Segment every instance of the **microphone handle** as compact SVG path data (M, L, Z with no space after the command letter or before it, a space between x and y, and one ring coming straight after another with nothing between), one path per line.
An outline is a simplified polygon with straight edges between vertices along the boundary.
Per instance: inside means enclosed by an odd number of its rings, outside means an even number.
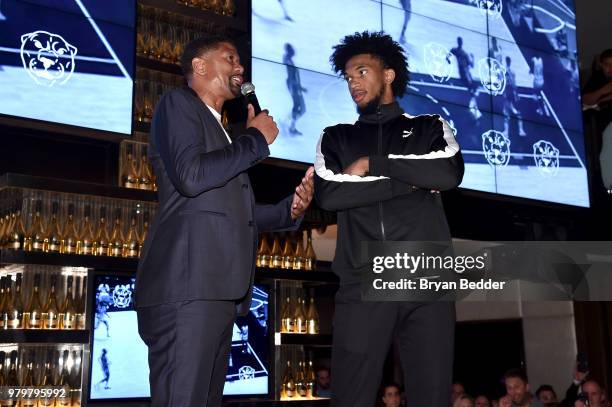
M258 100L254 92L246 95L247 104L252 104L254 108L254 112L257 116L262 110L258 102Z

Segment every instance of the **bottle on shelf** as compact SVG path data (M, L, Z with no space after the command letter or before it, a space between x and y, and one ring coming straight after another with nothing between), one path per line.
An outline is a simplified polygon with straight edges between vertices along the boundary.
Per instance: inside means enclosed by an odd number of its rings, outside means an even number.
M94 242L94 255L100 256L104 256L108 255L110 243L110 238L108 232L106 217L106 206L102 206L100 209L100 218L98 223L96 236Z
M317 309L315 305L314 297L311 292L311 294L308 309L306 314L307 326L307 334L319 334L320 331L319 326L319 317Z
M316 255L313 247L312 240L312 231L310 228L307 232L307 244L304 257L304 269L307 271L313 271L316 267Z
M44 365L44 369L39 381L38 386L43 389L52 387L55 383L53 378L54 374L53 352L51 349L47 349L47 352ZM54 407L55 403L55 400L51 392L48 393L43 391L41 395L38 400L38 407Z
M7 277L4 276L0 277L0 317L4 307L6 293L6 278ZM0 329L4 329L4 321L0 318Z
M133 143L126 143L126 156L125 161L123 167L122 182L122 186L128 188L138 188L139 180L138 182L139 176L137 169L136 162L134 159L133 148Z
M80 352L72 351L72 358L73 362L72 369L70 373L69 384L70 384L71 400L71 407L78 407L82 404L80 402L81 398L82 364L82 357L80 356Z
M57 301L57 295L56 291L57 287L57 274L52 274L50 277L50 286L46 301L45 302L43 310L43 329L59 329L59 322L60 308Z
M17 369L18 361L18 354L17 350L12 350L10 353L10 362L7 374L6 379L7 386L14 387L19 386L19 377Z
M71 405L70 371L68 367L69 359L69 350L63 350L62 354L61 363L61 370L57 381L55 386L62 389L61 395L57 397L57 407L70 407Z
M34 282L33 287L28 304L26 311L23 316L24 322L24 327L27 329L39 329L43 328L43 322L42 316L43 308L40 297L40 289L41 277L40 273L36 273L34 277Z
M82 243L80 240L77 230L74 218L75 208L74 204L70 203L68 206L68 213L67 218L65 224L63 228L64 235L63 236L63 253L68 254L75 254L79 253Z
M115 211L114 221L110 239L109 244L108 255L115 257L121 257L123 253L124 238L123 233L123 225L121 215L122 210L118 207Z
M303 300L301 296L298 296L297 303L295 307L295 311L293 317L294 323L293 328L293 332L303 334L301 333L306 333L307 329L306 324L306 316L304 311Z
M12 295L12 300L9 307L8 305L6 315L2 317L6 322L6 329L19 329L23 328L23 315L24 309L22 295L22 274L18 273L16 276L16 282L14 291Z
M19 386L19 380L17 368L17 362L18 354L17 350L12 350L10 353L10 358L8 370L6 376L6 386L9 388L14 388ZM8 392L1 392L3 393L7 393L2 395L3 401L5 406L17 407L18 401L18 396L10 396Z
M59 253L63 251L62 242L62 232L61 232L58 218L59 208L59 204L56 200L52 204L52 208L51 217L49 221L47 229L44 240L45 244L46 252Z
M294 397L296 394L296 386L292 371L291 364L290 360L287 360L287 363L281 384L281 399Z
M305 362L299 361L298 368L296 376L296 392L297 396L303 397L307 397L307 386L305 370Z
M282 251L278 234L274 234L274 237L271 252L271 263L270 267L275 268L280 268L282 265Z
M147 146L145 145L141 147L140 169L138 181L138 188L145 190L152 190L152 171L148 159L147 150Z
M134 82L134 121L139 123L143 122L144 116L144 80L141 76L142 70L137 70L136 78ZM139 29L137 35L137 40L138 48L142 47L141 43L144 43L144 38L140 28ZM123 185L123 181L120 179L120 185ZM141 21L144 19L140 18L138 19Z
M79 279L81 279L79 286L80 286L80 292L78 292L78 298L75 302L76 314L76 329L82 330L86 329L86 294L87 280L87 276L83 276Z
M16 201L14 208L15 208L10 217L10 220L6 227L5 238L5 248L16 250L23 249L25 250L24 246L26 235L25 227L23 222L23 218L21 212L21 205L19 201Z
M63 302L60 309L60 329L76 329L76 317L77 311L74 303L73 292L73 276L69 275L67 278L67 285L66 294Z
M281 267L284 269L293 269L294 255L290 237L291 236L287 235L283 246L282 255L282 263Z
M86 255L92 255L95 253L96 243L95 245L96 238L93 230L93 226L91 218L91 205L86 205L84 209L84 213L83 224L81 228L79 239L81 243L77 254Z
M11 218L11 210L7 211L3 214L0 211L0 248L4 248L5 244L5 235L8 229L8 226L10 222Z
M6 354L4 351L0 351L0 389L8 386L7 382L7 378L5 372L5 368ZM0 406L12 406L14 405L10 399L8 392L2 391L0 394Z
M258 251L259 254L258 259L259 262L258 267L264 268L271 267L271 251L266 234L261 235L260 248Z
M0 310L3 304L6 291L6 276L0 276Z
M149 227L150 215L148 211L145 211L143 217L143 225L142 232L139 237L140 238L139 243L139 250L138 257L141 254L148 231Z
M22 381L21 387L35 387L36 384L35 379L34 363L35 363L34 351L31 349L27 352L26 365L26 372ZM22 397L21 400L21 407L37 407L37 398L33 394L29 394Z
M9 276L4 276L2 279L4 288L4 292L0 306L0 329L8 329L8 321L10 313L10 309L13 299L11 288L11 281Z
M152 118L155 106L154 101L154 94L153 96L154 91L153 82L150 80L146 80L144 86L145 90L143 100L143 123L150 123ZM151 39L150 43L154 41L155 38L152 34L148 37Z
M29 232L27 238L30 244L26 246L26 250L27 250L36 251L45 251L45 228L42 217L42 200L35 200L35 212L32 227Z
M235 14L236 8L235 4L235 0L223 0L223 4L222 9L223 11L223 15L231 17Z
M307 396L308 398L312 398L315 397L316 391L316 375L314 371L313 364L312 360L309 360L306 372L306 376Z
M123 253L123 257L133 258L138 257L140 250L140 237L138 233L137 222L137 214L136 210L132 210L130 220L130 224L127 235L124 240Z
M288 295L286 298L281 314L281 333L292 333L294 329L294 321L291 303L291 297Z
M293 270L304 270L304 255L303 238L301 232L298 232L297 235L295 250L294 255L294 261Z

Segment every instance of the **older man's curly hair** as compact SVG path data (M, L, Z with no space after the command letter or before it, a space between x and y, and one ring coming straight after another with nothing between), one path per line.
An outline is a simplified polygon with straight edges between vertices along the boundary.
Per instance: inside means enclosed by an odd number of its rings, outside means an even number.
M407 85L409 80L409 75L407 59L401 46L389 35L382 32L373 32L365 31L363 32L345 36L339 44L333 47L334 51L330 58L330 62L334 71L339 74L344 74L344 69L346 64L349 59L356 55L363 54L369 54L377 58L382 62L385 69L389 68L395 70L395 78L392 84L392 89L394 96L401 97L405 94Z

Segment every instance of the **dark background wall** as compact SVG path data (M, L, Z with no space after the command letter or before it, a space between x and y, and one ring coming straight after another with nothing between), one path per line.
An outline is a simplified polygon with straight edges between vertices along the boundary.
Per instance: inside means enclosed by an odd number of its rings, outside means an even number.
M579 47L579 52L578 56L580 61L582 80L586 80L590 71L593 58L603 50L608 48L612 48L612 0L575 0L577 24L577 39Z

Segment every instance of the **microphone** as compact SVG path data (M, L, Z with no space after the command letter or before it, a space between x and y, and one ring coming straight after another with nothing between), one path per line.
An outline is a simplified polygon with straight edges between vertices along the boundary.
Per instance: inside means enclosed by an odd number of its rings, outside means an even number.
M244 82L241 86L241 92L244 96L246 98L247 102L253 105L255 115L258 115L262 110L258 102L255 92L255 86L250 82Z

